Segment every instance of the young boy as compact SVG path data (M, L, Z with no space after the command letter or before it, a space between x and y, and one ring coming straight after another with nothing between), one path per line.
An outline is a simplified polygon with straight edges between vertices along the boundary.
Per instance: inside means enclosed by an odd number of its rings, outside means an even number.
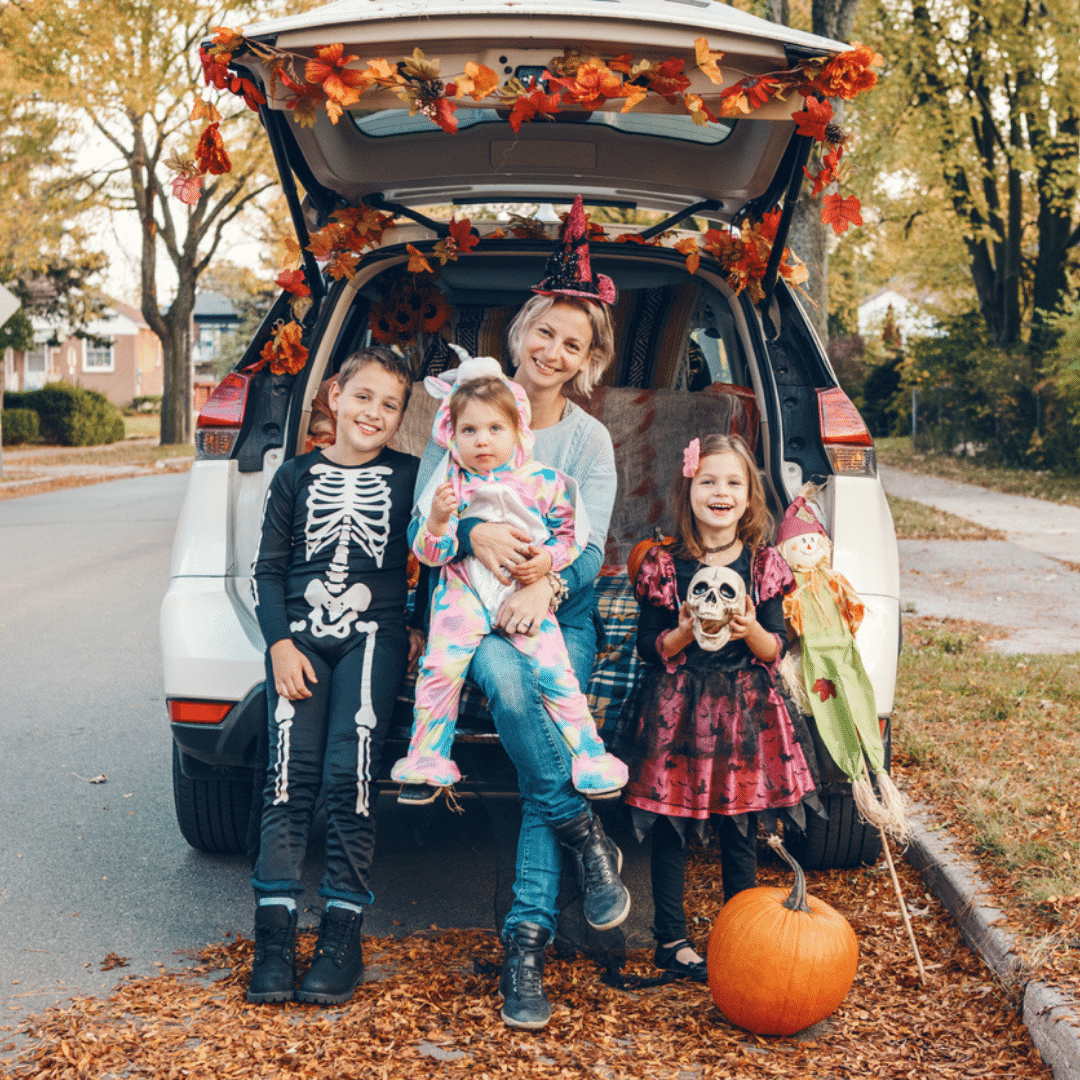
M257 898L255 960L246 999L252 1002L302 1001L329 1004L349 1000L362 973L361 927L363 906L373 901L367 882L374 846L375 779L383 743L405 668L418 653L423 639L405 626L407 538L418 459L386 447L400 425L412 386L407 363L386 348L369 348L346 358L330 389L328 403L337 425L333 445L288 460L275 474L267 496L253 582L257 616L268 648L269 768L263 799L260 848L252 879ZM326 865L319 894L328 899L312 965L295 994L295 945L300 875L313 809L325 773L327 789Z

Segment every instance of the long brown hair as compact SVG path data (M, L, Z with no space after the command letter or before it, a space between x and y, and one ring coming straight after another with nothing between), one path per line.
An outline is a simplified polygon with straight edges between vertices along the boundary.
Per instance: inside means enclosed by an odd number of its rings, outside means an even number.
M737 525L737 536L753 555L762 544L766 543L772 531L773 521L767 507L764 487L755 460L746 443L740 436L713 434L700 439L700 460L713 455L728 452L734 454L742 464L747 480L747 507ZM675 491L674 502L676 525L676 542L672 552L680 558L699 560L703 558L704 552L698 525L691 506L690 491L693 478L680 475Z

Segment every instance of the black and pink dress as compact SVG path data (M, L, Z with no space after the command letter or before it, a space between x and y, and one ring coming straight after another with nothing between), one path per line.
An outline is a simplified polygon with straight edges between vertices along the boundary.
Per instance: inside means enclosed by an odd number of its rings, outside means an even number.
M638 652L653 666L639 698L639 716L625 800L634 810L639 832L656 814L670 818L681 836L689 824L698 832L711 814L735 818L745 834L745 815L764 812L767 819L782 810L800 827L805 819L801 804L805 798L817 809L810 734L797 710L794 721L775 683L775 665L758 661L744 640L733 641L713 653L693 643L675 657L667 660L659 646L678 623L678 613L691 579L702 564L674 556L666 546L651 548L641 565L635 586L641 610L638 633ZM782 652L787 643L781 602L795 584L790 568L774 547L762 546L752 561L748 548L729 566L743 577L762 626L778 637Z

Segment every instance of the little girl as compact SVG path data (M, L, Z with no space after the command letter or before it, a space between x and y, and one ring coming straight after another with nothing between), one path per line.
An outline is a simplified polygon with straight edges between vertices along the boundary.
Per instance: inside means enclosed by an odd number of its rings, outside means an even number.
M772 818L783 807L800 828L805 819L800 803L807 797L816 806L815 782L808 763L813 754L804 721L798 736L773 679L786 642L782 601L795 582L786 561L766 541L771 524L757 467L743 439L713 434L689 443L675 495L676 539L671 547L656 545L646 554L634 583L641 610L637 642L639 654L652 666L641 695L634 756L625 796L639 837L652 829L651 874L655 914L656 964L677 976L705 982L706 963L687 942L683 902L686 846L690 831L703 836L708 817L717 815L725 899L756 884L756 811ZM730 567L746 585L745 610L730 619L728 643L719 648L702 635L710 650L697 644L693 616L686 602L690 581L702 566Z
M460 781L461 773L449 756L465 674L482 639L493 631L500 607L519 584L529 584L570 564L580 553L589 527L580 509L576 517L563 475L532 460L529 402L522 388L505 377L495 359L468 359L457 370L455 384L427 379L428 388L447 392L434 421L433 437L448 450L445 479L419 497L420 520L412 541L413 551L426 565L443 567L433 595L428 645L417 677L415 718L408 753L394 765L390 777L404 786L398 800L417 806L434 801L440 789ZM591 798L615 795L627 781L627 768L621 760L606 752L570 664L558 622L550 611L532 634L507 635L516 649L534 660L545 707L573 755L572 778L576 790ZM528 559L514 568L504 568L517 582L506 586L474 556L456 562L458 521L465 516L513 524L532 536ZM556 579L556 599L562 592Z

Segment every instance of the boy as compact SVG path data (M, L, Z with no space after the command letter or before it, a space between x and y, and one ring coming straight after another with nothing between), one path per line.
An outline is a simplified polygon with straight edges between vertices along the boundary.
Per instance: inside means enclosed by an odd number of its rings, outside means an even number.
M333 444L287 461L272 479L264 510L262 535L253 570L256 613L268 648L269 768L263 799L260 848L252 879L258 902L255 920L256 951L247 1000L253 1002L301 1001L328 1004L349 1000L362 973L361 929L363 905L373 901L367 882L374 846L375 780L384 739L406 665L418 654L422 638L405 624L407 538L418 459L386 447L400 425L412 387L408 364L387 348L369 348L347 357L329 391L328 404L337 424ZM325 772L327 791L327 852L320 894L328 900L312 965L294 995L297 898L301 894L300 874L314 805Z

